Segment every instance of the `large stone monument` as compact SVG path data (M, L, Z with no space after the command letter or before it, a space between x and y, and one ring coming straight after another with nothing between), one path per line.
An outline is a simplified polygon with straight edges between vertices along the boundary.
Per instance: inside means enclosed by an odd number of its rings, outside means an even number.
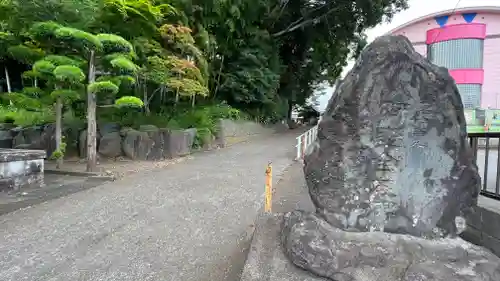
M304 172L310 196L316 208L315 214L297 211L268 218L265 224L279 223L281 244L277 246L295 266L305 270L300 272L288 266L269 267L267 275L290 275L285 279L275 278L270 280L392 281L500 281L500 259L484 249L456 237L465 227L465 216L477 202L480 188L480 178L466 139L466 126L463 107L457 87L446 69L435 66L415 51L408 40L401 36L385 36L377 39L365 49L352 70L332 96L319 126L318 139L305 158ZM285 260L275 261L279 253L274 252L272 264L285 264ZM258 276L251 273L246 276ZM252 277L246 280L258 280Z

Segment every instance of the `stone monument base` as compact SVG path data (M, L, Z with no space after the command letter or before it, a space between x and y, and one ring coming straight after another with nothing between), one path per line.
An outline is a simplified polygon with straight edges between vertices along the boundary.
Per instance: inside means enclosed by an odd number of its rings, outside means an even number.
M376 232L360 233L346 232L333 227L313 214L296 211L291 213L271 215L266 214L259 217L247 261L242 274L241 281L325 281L329 280L342 281L418 281L422 280L445 281L489 281L500 280L500 258L494 255L487 250L467 242L459 238L430 240L407 235ZM294 260L300 263L300 268L292 263L287 255L292 255ZM307 255L313 247L317 255ZM288 252L286 256L283 243L287 243Z
M44 159L47 153L43 150L6 149L0 149L0 191L17 190L28 187L38 187L44 185Z

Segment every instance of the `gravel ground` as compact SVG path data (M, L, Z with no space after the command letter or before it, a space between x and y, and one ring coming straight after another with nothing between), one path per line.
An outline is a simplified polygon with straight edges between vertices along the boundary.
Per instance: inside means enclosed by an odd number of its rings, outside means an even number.
M276 180L278 174L291 164L294 153L295 136L301 132L293 132L237 145L224 149L195 155L193 159L167 167L148 171L61 198L0 216L0 280L65 280L144 281L148 280L175 281L197 280L232 281L238 280L245 257L244 252L257 211L263 201L264 173L267 162L272 161Z

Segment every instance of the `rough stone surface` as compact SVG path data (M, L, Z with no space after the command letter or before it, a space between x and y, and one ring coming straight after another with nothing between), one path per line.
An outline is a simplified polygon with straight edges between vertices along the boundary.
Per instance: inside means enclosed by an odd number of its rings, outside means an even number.
M115 123L103 123L98 126L98 129L101 135L103 135L114 132L120 132L121 127L119 124Z
M380 232L359 233L347 232L334 227L315 214L296 211L285 215L282 231L283 243L286 253L296 265L320 276L326 277L336 281L370 281L374 280L395 281L431 280L436 281L458 280L463 281L489 281L500 280L500 258L482 248L469 243L459 238L444 238L433 240L406 235Z
M42 149L46 151L47 155L49 158L56 149L56 142L55 133L56 129L55 124L48 124L43 127L43 128L40 134L40 138L38 143L36 149ZM66 136L66 141L68 145L66 154L70 153L69 152L69 146L70 148L73 140L74 142L74 138L70 137L69 134L71 130L64 130L63 134ZM62 128L65 129L67 128Z
M453 80L447 70L433 65L415 51L408 40L401 36L386 36L377 39L365 49L354 67L331 98L318 129L318 141L309 148L304 161L304 173L311 198L316 208L316 213L293 212L285 214L281 236L283 249L292 263L319 276L338 281L407 281L434 280L492 281L500 279L500 259L487 250L455 237L465 229L465 218L477 203L481 181L466 139L466 125L460 96Z
M131 159L138 160L147 160L148 156L151 151L154 144L153 140L149 136L147 132L142 132L134 130L128 130L125 136L122 140L122 148L125 155Z
M31 150L9 149L0 149L0 191L17 190L30 187L43 185L44 173L43 175L44 167L44 159L46 155L45 151L41 150Z
M139 131L146 132L149 138L152 142L152 146L150 151L148 155L147 156L147 160L159 160L164 159L164 136L162 130L161 131L158 127L151 125L144 125L140 126Z
M8 149L0 149L0 162L6 162L19 161L26 160L43 159L47 156L46 155L45 151L41 150L28 150Z
M165 158L173 158L190 154L191 153L192 143L194 142L194 138L191 138L191 134L189 132L182 130L168 130L165 135Z
M11 131L9 130L4 130L0 131L0 148L12 148L13 139L13 135Z
M110 132L102 136L100 139L99 147L98 152L102 155L109 158L114 158L118 157L122 155L122 151L121 144L122 141L120 133L117 131L115 132Z
M365 49L353 69L344 80L330 101L319 126L318 142L310 155L306 156L304 171L312 199L318 210L330 224L345 230L362 231L383 231L429 237L442 237L456 234L455 217L465 215L477 201L480 185L480 179L469 146L466 141L466 125L460 96L452 78L446 69L433 65L415 51L408 40L401 36L385 36L377 39Z
M187 146L191 148L193 147L197 133L197 129L195 128L189 128L191 129L186 129L185 132L186 132L188 137L187 138Z
M20 145L25 144L27 143L25 138L22 132L18 132L13 139L12 148L16 148ZM13 131L15 132L14 129Z

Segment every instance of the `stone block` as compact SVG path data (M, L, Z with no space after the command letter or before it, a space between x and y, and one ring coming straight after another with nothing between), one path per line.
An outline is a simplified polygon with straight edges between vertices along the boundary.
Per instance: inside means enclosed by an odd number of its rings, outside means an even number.
M126 156L134 160L147 160L149 155L150 154L154 144L154 142L149 136L147 132L142 132L130 129L132 130L126 131L125 135L122 140L122 149Z
M191 153L192 146L194 139L192 135L189 131L181 130L164 130L165 143L165 147L164 154L165 158L174 158L187 155Z
M283 243L292 242L283 239L282 231L292 231L301 232L300 237L303 237L305 226L310 222L300 220L304 225L297 224L293 229L287 229L287 220L294 214L262 214L258 217L247 260L242 273L241 281L259 281L263 280L282 281L383 281L409 281L424 280L441 281L458 280L462 281L499 280L500 276L500 264L495 264L499 259L480 247L470 244L459 238L450 238L434 241L407 235L392 234L380 232L366 233L347 232L333 228L327 224L316 224L321 231L321 235L308 237L311 239L300 240L300 247L313 247L320 251L314 256L304 258L300 267L305 267L308 261L315 261L316 265L308 271L302 270L291 262L284 253L288 248L283 247ZM338 258L329 263L330 259L325 259L325 255L331 255L334 250L340 251L334 254ZM297 254L305 252L298 249ZM328 270L319 272L323 268ZM316 274L330 277L322 277Z
M333 95L318 126L318 140L304 160L304 173L311 196L318 210L330 224L345 230L370 231L382 231L409 234L422 237L443 237L457 234L456 217L466 215L477 201L481 182L468 141L460 94L448 71L433 64L416 52L405 36L384 36L378 38L363 51L355 66L342 82Z
M104 123L98 125L98 130L102 136L108 133L116 132L120 132L121 128L120 124L116 123Z
M121 145L122 139L120 134L117 130L116 132L110 132L104 135L100 138L100 142L99 146L98 151L102 156L109 158L115 158L120 156L123 154L122 151Z
M5 148L9 149L12 148L14 135L10 130L0 130L0 148Z
M155 161L164 159L164 148L165 146L164 135L160 130L160 129L153 125L141 125L139 129L139 131L145 132L151 140L152 142L151 150L147 156L147 160Z
M46 152L42 150L31 150L9 149L0 149L0 191L17 190L28 187L38 187L44 184L44 159L46 156Z

